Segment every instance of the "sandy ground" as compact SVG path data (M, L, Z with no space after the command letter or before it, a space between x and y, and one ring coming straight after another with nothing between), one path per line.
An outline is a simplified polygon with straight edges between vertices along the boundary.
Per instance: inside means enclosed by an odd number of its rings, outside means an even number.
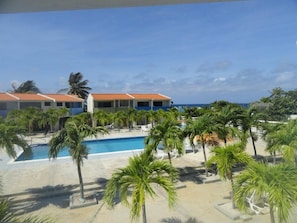
M45 161L12 163L2 153L0 163L3 188L3 193L13 199L18 200L14 205L15 213L22 215L28 215L37 214L41 216L49 216L58 223L107 223L130 222L129 213L130 209L122 204L118 202L114 209L110 209L105 205L101 199L103 194L105 182L116 168L125 166L128 161L128 157L133 155L136 151L123 154L118 154L111 156L91 156L85 162L83 168L83 175L86 193L97 193L99 200L98 204L87 207L72 209L69 208L69 195L78 191L78 180L76 168L71 159L67 158L54 161L43 160ZM166 194L160 188L156 188L159 196L154 199L148 198L146 204L148 222L181 223L217 223L244 222L242 219L232 220L214 208L214 205L223 202L230 202L230 182L224 182L220 181L206 184L201 183L199 172L194 174L185 175L181 178L181 182L184 187L178 189L178 200L176 206L172 209L168 209ZM181 157L173 159L173 165L185 172L193 172L201 167L203 160L202 150L196 153L188 153ZM269 222L269 214L264 215L253 215L249 222ZM264 150L266 144L262 141L258 141L257 146L258 154L264 156L268 155ZM113 136L117 137L125 135L139 135L140 133L130 133L114 133ZM253 151L250 141L247 147L247 152L253 155ZM59 196L55 196L56 192L62 192ZM47 194L47 198L41 197ZM41 139L45 141L48 139Z

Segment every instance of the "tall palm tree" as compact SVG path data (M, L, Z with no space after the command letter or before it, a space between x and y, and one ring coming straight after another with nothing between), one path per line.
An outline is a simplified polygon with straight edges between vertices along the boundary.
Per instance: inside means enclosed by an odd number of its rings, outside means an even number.
M188 137L192 147L194 147L194 140L198 135L198 140L199 140L202 146L204 158L205 172L206 176L208 176L208 169L206 164L207 162L207 158L205 148L206 144L210 144L212 142L209 140L213 130L213 123L211 119L208 114L204 114L193 121L194 120L190 119L187 120L185 129L183 130L185 138L186 137Z
M171 154L174 150L175 151L180 155L184 153L183 132L179 126L178 122L171 119L166 119L166 120L152 128L149 133L145 140L145 144L154 146L154 149L157 150L158 146L161 145L164 147L164 151L167 152L170 163L172 163L171 160Z
M254 152L254 156L257 157L257 152L255 142L258 138L258 135L253 132L252 131L252 127L256 127L258 129L260 125L260 120L266 120L266 118L267 118L265 114L258 112L258 109L254 106L252 106L246 109L242 108L242 113L239 117L241 124L242 129L244 132L248 132L252 142Z
M99 133L103 133L108 132L103 128L99 127L95 128L89 127L91 126L85 123L82 123L78 120L73 119L66 122L65 127L61 130L51 139L49 143L50 147L48 155L50 156L48 157L56 159L60 150L66 147L69 149L69 152L77 166L80 188L80 199L84 201L84 191L83 180L81 170L83 163L83 159L86 159L88 155L88 149L86 145L82 143L86 136L95 136Z
M83 80L83 75L79 72L77 73L70 73L68 82L70 87L69 86L68 93L68 94L72 94L76 95L81 98L84 99L86 99L88 95L91 88L87 86L88 82L88 80Z
M16 152L14 148L14 144L15 145L19 146L24 149L28 148L28 145L26 141L23 137L24 132L25 132L23 128L19 126L15 125L11 125L9 122L5 122L1 117L0 119L0 147L1 149L5 149L7 154L12 158L16 158Z
M21 85L16 85L14 82L12 85L13 90L10 92L15 93L41 93L41 92L33 80L27 80L27 81L20 84Z
M133 122L136 120L137 110L133 108L129 108L125 113L127 125L129 129L130 132L133 127Z
M246 170L242 171L242 173L236 177L235 181L234 190L234 199L236 204L239 209L243 210L247 210L246 201L246 197L251 195L254 191L256 197L260 197L264 196L266 201L269 206L271 223L275 223L275 218L274 213L277 212L279 222L287 222L292 211L292 207L296 206L297 200L297 171L296 166L287 164L269 165L266 163L261 163L253 162L248 165Z
M108 182L104 195L104 199L110 207L114 207L114 200L118 194L121 201L127 206L131 207L130 215L131 221L138 219L142 211L143 223L147 223L146 212L146 195L148 195L152 198L158 195L154 190L153 185L157 185L163 188L168 193L168 203L169 207L173 206L176 200L177 195L176 192L176 188L174 184L178 177L178 171L166 161L154 159L151 151L148 149L139 155L129 158L129 162L127 166L123 168L120 168L113 173L111 178ZM131 191L131 200L127 198Z
M238 164L246 164L251 163L252 159L249 154L245 153L243 149L242 144L238 143L240 144L236 144L228 145L224 147L215 147L212 151L213 154L207 162L207 165L210 166L214 163L217 165L217 169L220 177L225 180L227 179L230 180L231 184L232 192L232 199L233 207L235 207L233 198L234 190L233 168L234 167Z

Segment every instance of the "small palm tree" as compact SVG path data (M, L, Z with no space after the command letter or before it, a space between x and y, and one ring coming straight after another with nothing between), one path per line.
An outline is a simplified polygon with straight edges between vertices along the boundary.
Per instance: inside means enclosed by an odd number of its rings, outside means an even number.
M82 123L78 120L73 120L73 119L66 122L65 127L61 130L51 139L49 143L50 147L49 152L49 158L53 158L56 159L60 150L66 147L69 149L69 152L77 166L80 188L80 198L83 202L84 198L84 193L83 180L81 171L81 167L83 164L83 159L86 159L88 155L88 149L85 144L82 143L86 136L95 136L99 133L105 133L108 131L103 128L99 127L93 128L86 124Z
M7 154L11 157L16 158L16 152L14 148L14 144L15 145L19 146L24 149L28 148L28 145L22 134L25 132L24 129L19 126L8 124L10 123L6 122L1 118L0 119L0 148L4 148L5 149Z
M147 145L151 145L155 147L155 151L161 143L164 148L164 151L167 152L170 163L172 163L171 160L171 153L175 150L180 155L184 153L183 132L179 127L179 123L177 121L170 119L166 119L166 120L152 128L149 133L145 140L145 144Z
M225 180L227 179L230 180L231 184L232 192L232 199L233 207L235 207L233 198L234 190L233 168L234 167L238 164L247 164L252 161L252 159L249 154L245 153L243 150L242 144L238 143L240 144L234 144L223 147L215 147L212 151L213 154L207 162L207 165L210 166L215 163L217 165L217 169L220 177Z
M118 169L113 173L111 178L108 182L104 195L104 199L110 207L114 207L114 200L118 194L121 201L127 206L131 207L130 215L131 221L138 219L142 211L143 223L147 223L146 214L146 195L148 195L152 198L158 195L154 190L153 185L157 185L163 188L167 192L168 198L168 203L169 207L173 206L176 200L176 188L174 184L178 177L178 173L176 169L166 161L154 159L152 152L148 148L145 152L130 158L129 159L129 163L126 167ZM127 198L131 190L131 200Z
M241 174L237 176L235 180L234 191L234 200L238 208L242 210L247 210L246 201L246 197L251 195L254 191L256 197L260 197L264 196L266 202L269 206L271 223L275 223L274 213L277 212L279 222L287 222L291 213L292 213L292 208L296 205L297 201L297 171L296 166L287 164L269 165L267 163L263 163L251 162L247 167Z

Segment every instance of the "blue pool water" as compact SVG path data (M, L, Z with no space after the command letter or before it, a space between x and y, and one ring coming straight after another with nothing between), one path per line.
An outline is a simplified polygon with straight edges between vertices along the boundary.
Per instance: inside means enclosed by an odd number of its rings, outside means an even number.
M89 149L89 154L107 153L123 151L144 149L144 138L146 137L134 137L130 138L106 139L88 141L83 142ZM40 145L35 146L32 148L27 150L20 155L16 160L17 161L33 160L44 159L48 159L48 154L49 146L46 144L42 144ZM65 157L70 156L67 148L64 148L59 152L58 157Z

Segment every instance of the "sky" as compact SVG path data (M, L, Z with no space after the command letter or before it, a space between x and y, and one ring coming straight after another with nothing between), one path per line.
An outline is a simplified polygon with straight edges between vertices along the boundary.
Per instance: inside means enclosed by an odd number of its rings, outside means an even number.
M67 88L70 73L80 72L88 82L88 86L92 88L91 93L159 93L170 97L175 104L188 103L210 103L220 99L238 103L249 103L270 95L272 89L279 87L285 90L297 90L297 0L248 0L226 2L167 5L159 6L118 8L13 14L0 14L0 92L12 91L12 84L19 84L28 80L33 80L42 93L57 93L60 89Z

